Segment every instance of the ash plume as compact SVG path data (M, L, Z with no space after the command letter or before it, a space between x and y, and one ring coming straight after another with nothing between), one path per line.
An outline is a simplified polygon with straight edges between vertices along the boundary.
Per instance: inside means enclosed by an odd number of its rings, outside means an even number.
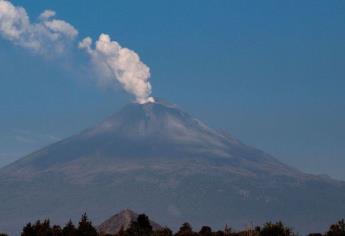
M14 6L10 1L0 0L0 35L14 44L30 50L36 53L45 55L58 54L64 52L78 34L78 32L72 25L65 21L54 18L56 14L51 10L45 10L39 17L35 23L30 22L29 16L24 8L19 6Z
M0 36L16 45L29 50L35 53L46 56L53 56L61 54L71 48L73 41L78 36L78 30L68 22L55 18L56 14L53 10L47 10L43 11L35 22L31 22L26 10L22 7L13 5L10 1L4 0L0 0ZM151 96L150 71L148 66L143 63L137 53L132 50L121 46L118 42L111 40L110 36L106 34L101 34L94 45L90 37L84 38L79 44L79 48L84 49L89 55L94 66L99 74L98 79L107 85L117 83L127 92L135 96L137 103L155 102Z
M94 47L92 47L92 39L89 37L84 38L79 44L79 48L84 49L90 56L93 63L103 78L110 82L118 81L125 91L135 96L138 103L154 102L154 98L150 96L151 92L151 85L149 81L150 73L150 69L140 59L137 53L127 48L122 47L118 42L112 41L109 35L105 34L101 34L96 42Z

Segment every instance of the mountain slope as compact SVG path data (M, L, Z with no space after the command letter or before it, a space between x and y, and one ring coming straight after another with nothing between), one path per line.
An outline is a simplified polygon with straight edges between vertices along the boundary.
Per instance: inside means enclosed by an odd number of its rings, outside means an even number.
M280 162L268 154L244 144L229 135L213 130L174 105L160 101L153 103L140 104L132 103L94 127L31 154L0 170L0 229L13 231L30 219L48 217L58 222L72 217L77 218L85 211L98 222L117 209L130 208L151 215L166 225L176 227L184 221L188 221L197 226L208 224L217 227L223 227L226 223L236 227L242 227L250 222L259 223L268 220L283 220L302 231L323 229L330 223L345 215L345 183L323 177L305 174Z
M129 209L126 209L114 215L109 218L99 225L97 228L98 231L103 233L104 234L111 234L115 235L117 233L122 229L123 230L127 230L130 226L132 222L137 220L138 216L138 214L133 211ZM155 222L150 220L150 224L151 224L153 230L157 230L162 229L162 226L161 226Z

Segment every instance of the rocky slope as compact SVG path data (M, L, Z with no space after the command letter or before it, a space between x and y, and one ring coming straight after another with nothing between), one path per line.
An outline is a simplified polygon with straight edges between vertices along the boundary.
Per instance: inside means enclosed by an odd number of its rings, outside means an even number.
M267 153L246 145L229 135L210 128L173 104L159 101L154 103L138 104L132 103L99 124L76 135L37 151L5 167L0 170L0 231L18 232L19 228L29 220L47 217L51 218L53 222L62 223L71 217L77 220L85 210L97 223L114 212L128 207L140 212L144 212L165 225L175 228L186 220L197 227L206 224L220 228L226 224L236 227L243 227L250 222L259 223L269 220L283 220L301 232L324 230L328 225L344 215L345 209L345 183L324 177L306 174L282 163Z

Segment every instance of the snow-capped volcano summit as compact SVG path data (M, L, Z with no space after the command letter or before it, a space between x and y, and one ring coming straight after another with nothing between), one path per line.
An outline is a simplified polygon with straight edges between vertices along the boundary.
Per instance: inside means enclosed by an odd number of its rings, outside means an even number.
M8 229L12 231L19 228L26 221L44 217L48 217L58 222L62 222L70 217L78 217L85 211L97 221L103 219L115 211L125 208L131 208L151 215L166 225L175 227L185 221L190 222L196 226L207 224L217 227L222 227L226 224L237 227L242 227L249 222L258 223L269 220L282 220L300 230L318 230L341 217L345 209L345 183L327 178L306 174L284 164L264 152L244 144L228 134L212 129L177 106L156 98L154 102L129 104L97 125L71 137L37 151L0 170L0 229Z

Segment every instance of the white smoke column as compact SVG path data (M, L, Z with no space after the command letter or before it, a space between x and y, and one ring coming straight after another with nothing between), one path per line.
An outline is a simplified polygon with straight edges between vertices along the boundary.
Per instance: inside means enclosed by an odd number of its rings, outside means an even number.
M79 33L72 25L65 21L54 18L56 14L53 10L45 10L39 17L36 23L31 23L29 17L23 7L14 6L10 1L0 0L0 36L10 41L14 44L30 50L36 53L50 56L60 54L65 51ZM150 73L150 69L143 63L135 52L127 48L123 48L115 41L111 41L110 37L105 34L101 34L95 44L95 48L92 48L92 40L88 37L79 43L79 47L87 51L96 67L101 74L100 78L113 82L118 81L124 90L134 95L138 103L154 102L153 97L150 97L151 91L151 85L149 81Z
M101 34L95 43L95 47L92 49L92 39L88 37L84 39L79 43L79 47L86 50L86 51L90 56L93 63L101 74L102 77L113 82L117 80L124 89L124 90L134 95L138 103L154 102L154 98L150 97L151 91L151 85L149 81L150 73L150 69L140 59L137 53L127 48L123 48L118 42L112 41L109 35L105 34Z
M0 35L4 38L19 46L29 49L37 53L49 55L56 53L62 53L65 49L78 34L78 31L70 24L62 20L52 18L55 17L55 11L47 10L42 13L36 23L31 23L26 11L23 7L14 6L11 2L4 0L0 0Z

